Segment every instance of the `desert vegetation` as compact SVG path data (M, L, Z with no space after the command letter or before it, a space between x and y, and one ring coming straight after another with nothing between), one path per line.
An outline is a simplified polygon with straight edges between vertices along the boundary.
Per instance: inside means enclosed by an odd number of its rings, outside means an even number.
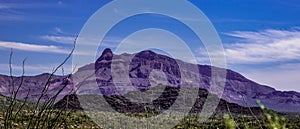
M70 110L62 112L59 110L52 110L46 121L39 121L43 119L38 117L38 115L33 116L32 111L24 109L19 113L11 119L7 120L7 126L5 127L3 122L5 121L3 116L0 117L1 121L1 128L28 128L29 124L32 123L40 122L40 124L35 126L31 125L30 128L87 128L95 128L99 129L104 128L125 128L125 125L108 121L113 118L113 114L106 112L93 112L96 114L105 114L111 117L104 117L98 120L104 121L108 122L104 125L99 125L92 121L84 112L80 111L74 111ZM194 114L190 115L184 119L174 127L174 129L189 128L205 129L214 128L224 128L233 129L238 128L259 129L263 128L272 129L300 128L299 119L294 119L297 118L293 116L285 117L279 116L266 110L266 113L262 116L258 117L259 121L257 122L253 116L235 116L231 117L230 115L226 114L222 117L212 117L204 123L200 123L198 120L198 116ZM145 118L150 114L144 113L137 114L129 114L133 117ZM133 125L126 125L126 127L136 128L136 125L132 124ZM158 124L156 127L164 128L164 124ZM168 120L168 116L164 119ZM58 112L60 115L57 117ZM44 111L48 113L50 111ZM156 122L161 123L161 121Z

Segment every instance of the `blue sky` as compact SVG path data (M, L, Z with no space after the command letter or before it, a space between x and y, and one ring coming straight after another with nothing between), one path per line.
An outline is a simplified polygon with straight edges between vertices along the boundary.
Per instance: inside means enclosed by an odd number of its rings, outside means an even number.
M216 29L223 43L227 61L228 68L232 69L241 73L247 77L262 84L266 84L281 90L293 90L300 91L300 78L300 37L300 2L296 0L290 0L288 3L280 0L228 0L224 1L214 0L189 0L195 5L208 17ZM33 75L45 72L49 72L65 58L71 49L74 38L80 31L91 15L110 0L91 0L87 1L81 0L46 0L42 1L38 0L0 0L0 74L8 74L8 58L10 51L10 47L14 49L13 63L15 75L20 74L22 60L27 57L26 66L26 75ZM202 45L196 42L191 34L186 31L182 32L186 32L184 37L188 38L192 41L188 45L193 46L191 50L198 59L200 63L209 63L206 59ZM114 42L123 32L116 32L111 34L111 42L107 42L107 46ZM158 25L162 22L173 23L171 19L166 18L163 18L153 23ZM130 38L127 40L136 41L145 40L145 43L153 39L145 37L144 39ZM65 65L66 72L70 71L72 63L71 60ZM150 19L140 17L138 23L146 23ZM157 35L157 43L162 42L166 42L163 37ZM127 25L124 29L132 28L134 26ZM177 29L184 30L182 26L178 25ZM121 12L116 9L116 14ZM176 4L176 0L172 4Z

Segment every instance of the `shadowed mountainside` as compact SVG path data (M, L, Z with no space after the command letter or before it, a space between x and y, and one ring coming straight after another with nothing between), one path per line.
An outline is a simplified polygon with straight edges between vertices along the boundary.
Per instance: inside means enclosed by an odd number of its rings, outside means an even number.
M186 109L181 105L187 105L191 104L194 106L189 109L189 113L200 113L202 110L205 102L207 102L207 97L210 93L206 90L193 88L193 90L199 90L194 104L190 100L195 99L187 96L183 98L187 100L181 102L180 105L174 103L178 98L178 93L181 88L171 87L165 87L159 86L148 89L155 93L160 92L161 88L164 88L164 91L161 96L157 98L150 103L149 102L141 103L133 102L126 98L126 96L134 95L138 91L131 91L124 95L118 95L102 96L106 102L90 102L85 103L92 107L96 107L98 108L92 109L84 109L86 110L109 111L98 107L104 107L106 107L103 105L107 102L114 110L120 113L148 113L159 114L167 110L172 106L172 110L177 111L182 111ZM230 113L238 115L262 115L262 110L258 107L252 107L250 108L241 106L233 103L229 103L225 100L221 99L215 111L214 115L222 116L224 113L228 113L228 109L230 109ZM78 97L82 98L92 98L97 101L101 96L97 95L79 95L71 94L73 95L68 95L55 104L54 107L56 109L80 110L83 110L79 103ZM213 95L214 98L218 96ZM211 108L213 107L208 107Z

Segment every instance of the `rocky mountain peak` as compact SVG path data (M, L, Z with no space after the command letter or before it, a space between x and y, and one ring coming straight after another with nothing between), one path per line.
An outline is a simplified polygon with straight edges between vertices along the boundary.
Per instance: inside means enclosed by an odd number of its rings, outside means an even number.
M112 49L106 48L102 53L99 59L97 60L111 60L113 56L113 54L111 50Z

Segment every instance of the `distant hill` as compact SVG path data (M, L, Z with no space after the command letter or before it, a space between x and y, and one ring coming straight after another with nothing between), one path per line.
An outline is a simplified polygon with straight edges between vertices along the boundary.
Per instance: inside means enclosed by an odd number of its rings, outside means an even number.
M24 76L22 86L21 86L17 95L17 99L24 100L27 98L30 100L34 101L38 99L41 95L42 91L45 86L47 81L50 76L50 74L48 73L44 73L39 75L33 76ZM72 80L66 76L61 76L53 75L52 79L50 81L48 91L43 95L42 100L46 100L48 99L57 93L60 89L66 85L67 85L62 92L58 97L58 100L62 98L66 95L70 93L72 93L73 87ZM5 96L11 96L11 93L9 92L9 88L11 88L11 80L10 76L2 75L0 75L0 94L4 95ZM16 91L22 79L22 77L13 77L15 89Z

